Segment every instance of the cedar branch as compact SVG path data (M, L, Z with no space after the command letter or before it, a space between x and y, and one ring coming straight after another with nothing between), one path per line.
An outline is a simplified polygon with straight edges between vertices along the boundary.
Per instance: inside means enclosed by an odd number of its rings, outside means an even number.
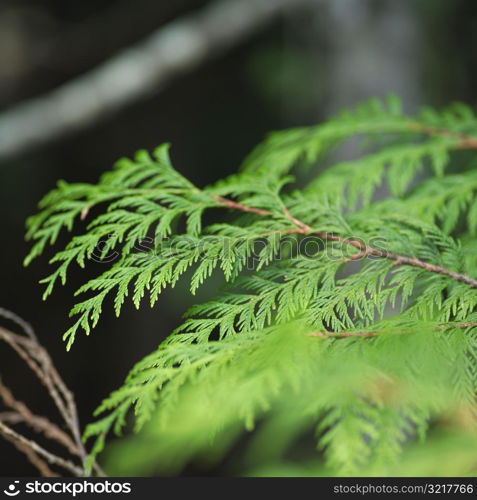
M370 257L376 257L391 260L395 266L404 265L420 268L430 272L447 276L454 280L468 285L473 288L477 288L477 280L465 274L456 272L443 267L429 263L415 257L411 257L384 250L373 248L356 239L343 237L338 235L313 229L313 228L291 215L287 208L284 215L298 228L292 232L304 234L315 235L324 240L338 242L351 246L359 250L359 254L346 260L355 260L359 258ZM248 206L220 196L215 196L216 201L222 206L244 212L253 213L262 216L269 216L273 215L269 211Z

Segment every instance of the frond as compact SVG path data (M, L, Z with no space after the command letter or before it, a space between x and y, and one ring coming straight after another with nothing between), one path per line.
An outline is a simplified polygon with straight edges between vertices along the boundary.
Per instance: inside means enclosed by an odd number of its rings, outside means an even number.
M26 265L56 243L64 231L76 232L50 260L55 269L43 281L46 296L92 260L104 263L104 272L83 284L75 293L84 299L72 308L73 324L64 335L69 350L81 329L88 334L99 322L106 299L111 297L117 316L128 297L138 309L145 299L153 307L162 291L187 277L192 295L214 274L221 276L223 287L210 301L192 306L184 320L158 348L134 367L121 388L111 394L97 410L98 421L90 425L84 438L95 438L91 459L103 450L107 433L122 433L132 418L137 436L115 445L111 466L115 473L176 472L201 453L219 461L242 433L248 433L248 458L268 464L279 463L300 437L312 433L319 460L303 466L318 473L349 475L386 473L428 438L431 424L453 417L466 434L468 419L475 423L477 376L477 258L475 238L477 227L477 175L462 150L477 150L477 118L470 108L457 103L442 111L424 109L411 117L403 112L397 97L371 101L317 125L273 133L247 157L238 173L200 189L174 169L165 144L151 155L141 150L133 160L122 159L95 184L61 182L40 203L40 212L28 220L27 238L33 241ZM362 146L355 158L333 164L336 149L351 138ZM122 471L120 466L124 454L138 457L130 470ZM208 225L207 211L213 209L215 223Z

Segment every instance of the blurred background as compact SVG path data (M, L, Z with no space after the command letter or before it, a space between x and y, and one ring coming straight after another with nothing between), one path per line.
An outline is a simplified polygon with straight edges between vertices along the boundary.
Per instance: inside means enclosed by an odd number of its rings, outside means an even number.
M127 304L119 321L108 307L92 336L80 336L70 353L66 353L61 335L69 326L68 311L75 302L73 291L100 270L97 263L71 277L65 288L43 303L38 281L49 273L47 258L41 258L26 269L21 264L29 246L24 240L24 219L35 212L38 200L61 178L71 182L93 182L120 157L131 155L140 148L152 148L163 142L172 142L172 158L176 168L201 187L235 171L243 158L270 130L314 123L365 98L395 92L410 111L423 104L439 106L458 99L474 105L477 97L477 3L463 0L174 0L159 2L152 0L0 0L0 210L1 230L0 305L30 321L76 397L82 423L90 422L92 411L109 392L119 386L133 364L149 352L180 323L180 316L194 300L183 286L164 293L157 307L136 311ZM55 411L42 389L5 344L0 346L0 373L3 381L37 412L55 418ZM36 475L21 453L0 439L0 476ZM222 474L221 468L208 473Z

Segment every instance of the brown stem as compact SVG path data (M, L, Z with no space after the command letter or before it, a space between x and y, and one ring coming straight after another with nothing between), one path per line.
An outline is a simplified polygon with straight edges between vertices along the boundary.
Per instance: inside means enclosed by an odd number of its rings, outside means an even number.
M270 215L269 211L257 208L247 206L237 202L228 199L221 196L213 196L222 206L233 209L245 212L258 214L259 215Z
M458 149L477 149L477 138L475 138L466 134L453 131L443 128L436 127L430 126L425 126L417 122L416 122L411 125L411 127L414 131L421 132L428 135L439 135L443 137L447 137L459 140L458 141Z
M351 238L347 238L321 231L316 231L306 224L291 215L287 208L284 215L299 229L294 231L303 234L313 234L327 241L331 241L340 242L354 247L360 251L358 255L350 258L347 260L355 260L359 258L372 256L392 260L394 265L404 265L421 268L427 271L447 276L456 281L464 283L474 288L477 288L477 280L465 274L455 272L451 270L421 260L415 257L410 257L394 253L389 251L377 249L366 245L358 240ZM245 212L252 213L263 216L271 215L270 211L247 206L220 196L214 198L223 206Z
M17 423L23 422L34 430L43 434L48 438L54 440L62 445L71 453L75 455L79 455L79 450L68 434L63 431L55 424L44 417L33 414L29 408L22 402L16 399L8 387L0 380L0 397L3 401L5 405L12 409L17 417L16 419Z
M31 448L23 443L18 441L10 436L3 434L4 438L12 444L16 448L27 457L28 461L37 469L42 477L58 477L58 474L52 471L46 462L39 457Z
M341 332L319 331L314 331L307 334L310 336L320 337L325 339L334 338L364 337L376 337L381 335L396 334L402 334L417 333L422 330L416 329L407 329L405 330L392 330L376 332L368 331L353 331ZM447 328L468 328L477 326L477 322L461 322L457 323L449 323L436 326L431 329L436 331L443 330Z
M317 231L313 233L323 239L331 241L337 241L354 247L361 251L358 257L370 257L368 256L383 258L393 261L393 265L406 265L421 268L427 271L448 276L454 280L464 283L474 288L477 288L477 280L465 274L455 272L446 268L423 261L415 257L410 257L394 253L389 251L376 249L368 246L358 240L346 238L323 232Z
M83 475L85 474L85 464L87 456L87 452L81 439L81 431L74 397L58 373L47 351L38 342L37 337L25 328L28 337L14 333L0 326L0 339L9 344L12 348L33 372L45 387L56 406L70 434L65 433L54 424L43 418L35 415L20 401L15 400L9 390L0 383L0 395L7 405L16 410L22 420L36 430L42 432L65 445L72 454L81 458ZM7 317L20 324L29 325L20 318L23 323L18 322L17 316L0 308L0 315ZM96 462L93 468L100 477L105 475Z
M71 430L71 417L63 399L60 394L56 385L49 372L48 355L41 346L27 338L26 338L0 327L0 338L10 345L12 348L27 365L47 389L51 397L67 425Z
M9 440L13 440L33 451L38 455L46 459L49 464L60 466L74 475L79 477L83 475L83 469L77 466L70 461L62 458L49 452L34 441L28 439L15 431L0 421L0 433Z
M1 316L15 323L22 328L22 329L29 338L35 341L37 340L36 335L33 328L30 323L29 323L15 313L4 308L0 308L0 316Z

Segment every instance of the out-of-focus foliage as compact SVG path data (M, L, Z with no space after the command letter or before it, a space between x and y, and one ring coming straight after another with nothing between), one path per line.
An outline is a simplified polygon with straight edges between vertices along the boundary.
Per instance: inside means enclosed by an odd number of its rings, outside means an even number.
M164 352L142 363L131 373L126 388L136 385L138 417L151 410L150 395L137 387L141 383L154 390L168 379L158 398L158 411L152 411L150 420L138 435L113 445L109 455L111 471L117 474L177 473L193 456L203 464L219 460L243 429L256 429L248 443L245 456L246 473L266 474L262 464L278 463L296 441L305 436L314 441L324 457L310 466L314 474L351 475L357 474L390 475L402 473L414 475L428 473L421 467L414 470L402 466L402 448L415 441L415 460L429 461L434 451L422 444L433 420L446 418L456 430L471 424L474 408L471 366L457 366L475 347L475 334L451 328L437 335L430 327L423 324L416 333L399 335L385 332L395 327L383 322L378 329L385 334L375 339L355 338L325 341L309 335L310 329L296 322L207 344L181 344L168 349L178 357L161 367L158 362L167 358ZM451 449L454 455L468 457L455 464L455 474L475 474L475 463L471 459L476 440L471 434L465 446ZM124 401L125 388L112 396L104 408ZM92 434L104 428L105 420L90 427ZM296 471L307 475L305 465Z
M51 260L57 267L45 280L47 297L59 280L64 284L75 263L83 267L91 257L114 261L106 271L77 290L90 296L72 309L77 321L64 335L69 349L81 328L88 334L99 319L105 298L112 296L117 315L129 293L137 308L147 294L152 306L162 290L187 275L192 293L217 269L228 283L212 302L193 306L182 325L157 349L134 367L123 386L106 399L97 412L106 415L88 427L86 437L96 437L92 457L102 450L109 431L122 432L133 409L136 435L114 445L110 468L117 474L176 473L193 459L209 464L221 459L242 433L253 429L242 473L351 474L409 474L408 468L395 468L406 452L418 475L437 471L433 450L448 447L455 456L455 474L472 474L476 470L467 445L457 448L454 443L475 441L476 338L475 233L477 227L476 176L473 170L453 168L446 172L453 158L476 147L477 119L471 109L458 103L441 112L425 109L413 118L403 114L398 100L393 96L385 101L373 100L320 125L274 133L247 158L240 172L201 190L173 169L164 145L151 156L141 151L134 160L122 160L95 185L62 183L42 200L40 213L28 220L28 237L36 241L26 262L38 256L78 219L92 219L83 235L76 236ZM330 166L298 190L289 171L303 163L310 173L326 153L354 135L363 140L362 158ZM318 458L287 466L286 456L304 435L316 443ZM203 212L222 207L240 216L209 225ZM384 200L374 199L377 188L386 185L390 195ZM447 436L437 435L446 421ZM146 250L144 239L155 243Z

